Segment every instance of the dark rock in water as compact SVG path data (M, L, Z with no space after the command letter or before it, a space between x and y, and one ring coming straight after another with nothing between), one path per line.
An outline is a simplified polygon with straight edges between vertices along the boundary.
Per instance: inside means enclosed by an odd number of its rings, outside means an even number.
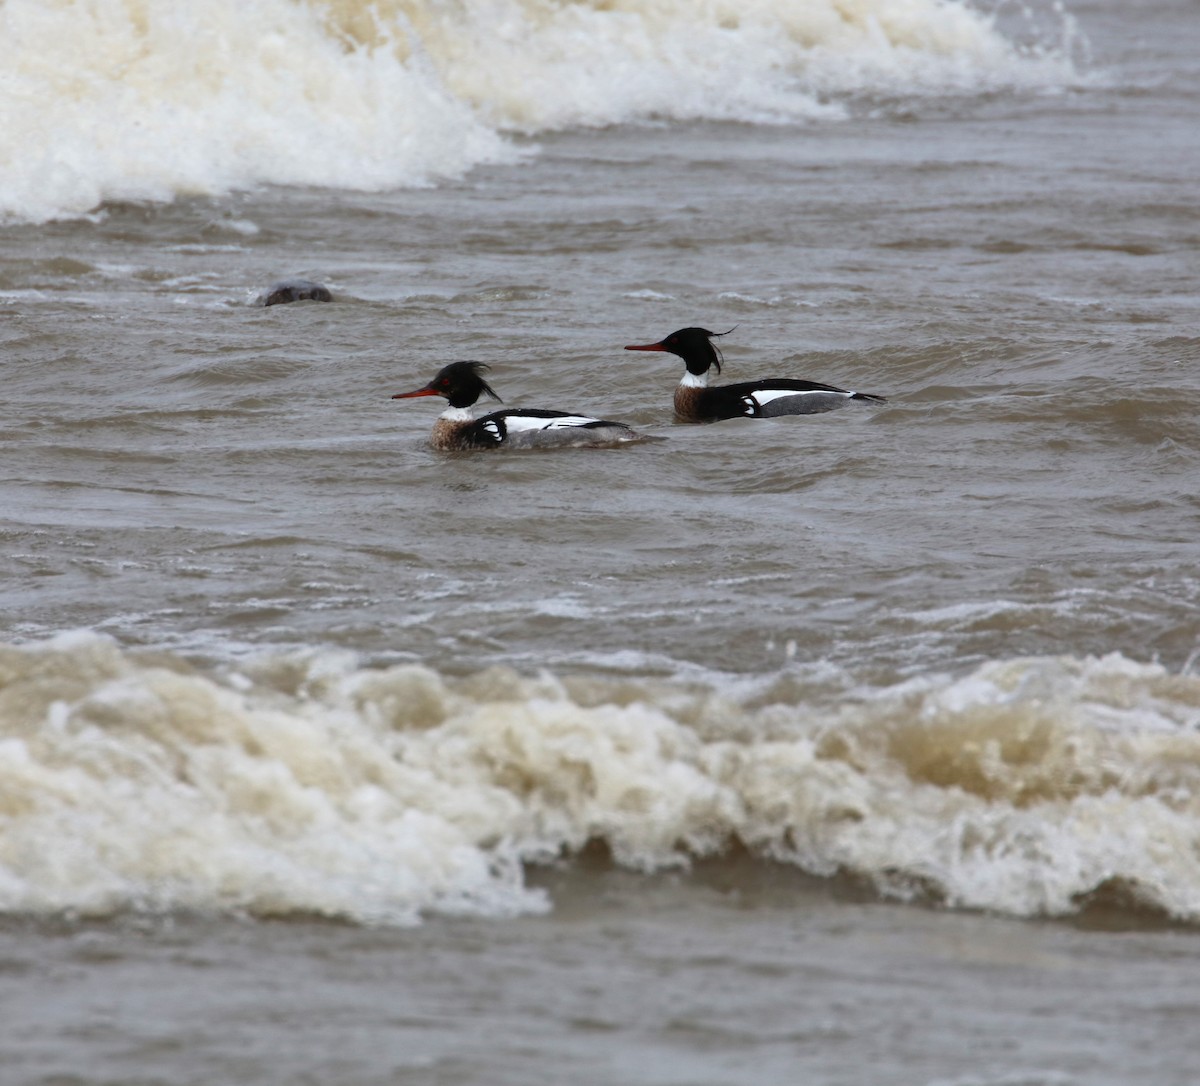
M329 290L317 282L301 279L279 281L271 286L264 303L265 306L290 303L297 301L309 301L332 302L332 296Z

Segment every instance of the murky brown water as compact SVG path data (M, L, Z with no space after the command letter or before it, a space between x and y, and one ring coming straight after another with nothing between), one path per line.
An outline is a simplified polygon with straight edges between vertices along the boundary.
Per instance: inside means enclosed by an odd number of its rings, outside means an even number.
M89 218L0 228L0 341L6 374L0 514L4 625L0 743L0 1080L7 1086L251 1083L621 1083L1180 1084L1192 1082L1199 764L1200 304L1196 290L1199 71L1189 48L1196 12L1186 3L1124 7L1071 4L1092 55L1063 85L945 95L875 89L830 98L845 116L779 125L694 121L540 133L521 164L483 165L462 180L377 194L300 187L107 206ZM664 442L603 452L443 455L424 446L437 406L389 400L459 357L485 360L507 405L587 410L666 437ZM693 323L724 331L725 377L799 376L886 395L888 405L806 418L686 426L671 418L677 359L621 350ZM300 274L329 284L334 304L254 305L273 280Z

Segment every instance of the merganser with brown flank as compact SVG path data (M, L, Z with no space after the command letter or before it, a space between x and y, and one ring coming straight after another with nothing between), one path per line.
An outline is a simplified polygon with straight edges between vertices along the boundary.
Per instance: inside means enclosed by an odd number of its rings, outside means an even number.
M657 343L626 346L626 350L670 352L683 359L686 369L674 396L675 414L687 421L700 422L742 417L763 418L824 412L844 406L851 401L886 403L885 397L849 391L833 386L798 379L776 378L709 387L709 369L721 372L721 356L711 340L730 333L715 333L699 327L679 329Z
M650 438L621 423L562 411L531 409L505 409L475 419L470 409L483 394L503 402L481 375L491 368L479 361L459 361L447 365L426 385L413 391L394 395L393 400L442 395L450 405L435 423L430 441L433 448L441 450L469 450L507 448L607 447Z

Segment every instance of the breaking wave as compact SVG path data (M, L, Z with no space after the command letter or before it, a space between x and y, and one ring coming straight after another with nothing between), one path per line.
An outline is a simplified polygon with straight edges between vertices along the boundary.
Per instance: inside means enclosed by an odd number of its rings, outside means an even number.
M0 912L11 915L105 916L131 910L326 916L364 923L409 923L430 912L501 916L546 909L553 904L525 882L526 865L566 859L600 844L620 866L648 874L735 852L823 876L848 875L881 895L1021 916L1069 916L1098 895L1191 924L1200 923L1200 678L1115 656L1014 659L989 663L962 677L926 677L883 689L857 688L846 677L792 670L733 689L638 679L529 677L497 668L456 680L420 666L362 669L350 655L321 651L265 656L222 671L200 671L171 653L129 652L96 633L70 633L40 644L0 647Z
M1007 88L1056 89L1074 80L1078 34L1059 6L1039 21L1024 16L1025 34L1002 28L997 18L958 0L572 0L479 0L470 4L425 0L162 0L7 0L0 8L0 38L6 43L0 94L0 220L37 222L89 213L105 201L158 201L184 194L215 194L267 184L378 190L433 183L484 162L511 161L518 155L511 134L657 118L774 121L840 116L840 100L857 95L973 94Z

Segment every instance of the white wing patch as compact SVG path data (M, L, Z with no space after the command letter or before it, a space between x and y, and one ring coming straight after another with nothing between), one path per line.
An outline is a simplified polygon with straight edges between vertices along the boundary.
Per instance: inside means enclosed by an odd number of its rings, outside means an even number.
M536 416L509 415L504 418L510 433L585 426L600 421L591 417L570 415L549 418Z
M760 408L777 399L807 396L837 396L850 394L817 389L811 390L779 389L766 388L747 393L744 399L748 405L752 402Z

